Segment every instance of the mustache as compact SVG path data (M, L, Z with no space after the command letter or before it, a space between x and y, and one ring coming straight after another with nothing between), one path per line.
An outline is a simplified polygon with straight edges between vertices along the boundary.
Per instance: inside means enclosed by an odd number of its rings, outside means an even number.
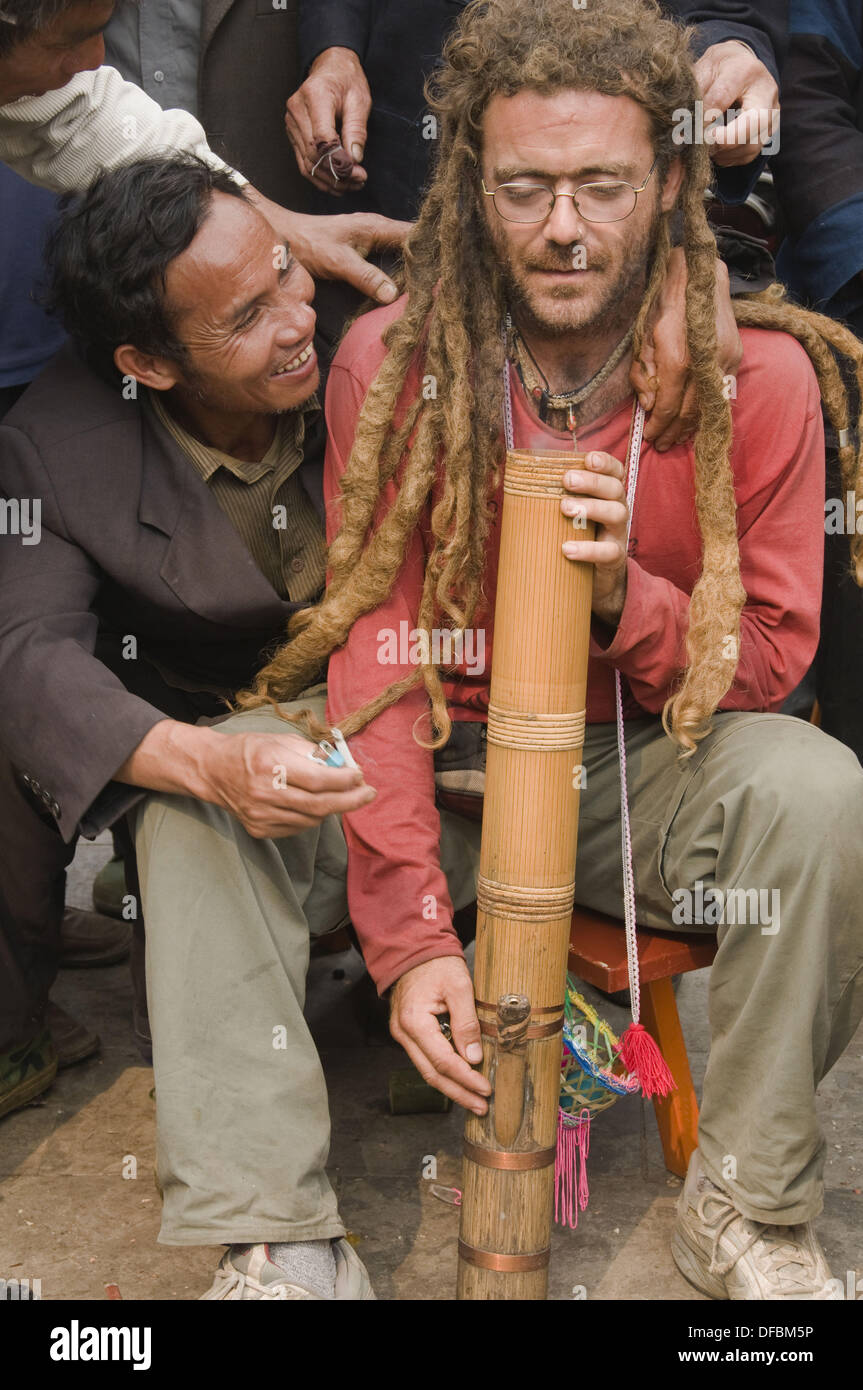
M573 249L568 252L554 258L551 262L535 260L523 261L523 267L527 270L561 272L573 270ZM585 266L578 266L579 269L601 270L607 268L608 262L607 257L592 255L586 261Z

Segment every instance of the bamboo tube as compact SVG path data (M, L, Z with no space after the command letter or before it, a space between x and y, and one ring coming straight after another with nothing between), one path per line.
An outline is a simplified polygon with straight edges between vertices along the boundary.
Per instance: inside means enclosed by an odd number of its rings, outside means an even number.
M574 532L560 508L565 471L583 465L583 457L564 452L539 455L512 450L507 454L488 726L486 781L478 889L475 988L484 1049L483 1071L494 1088L487 1116L467 1118L459 1251L458 1298L482 1300L542 1300L547 1290L565 986L574 880L581 758L583 745L593 566L567 560L560 547ZM577 537L592 540L590 523Z

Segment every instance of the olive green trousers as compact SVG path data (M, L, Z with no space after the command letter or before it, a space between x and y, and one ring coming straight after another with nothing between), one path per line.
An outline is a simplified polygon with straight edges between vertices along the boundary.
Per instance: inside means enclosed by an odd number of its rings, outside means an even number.
M653 717L627 724L628 776L639 922L659 929L717 932L719 946L709 986L710 1049L700 1114L699 1141L707 1173L732 1193L741 1211L753 1219L788 1225L813 1218L821 1208L825 1146L815 1115L815 1087L852 1038L863 1012L863 772L853 752L810 725L779 715L726 713L685 762ZM181 1245L323 1238L344 1233L325 1170L330 1133L326 1081L302 1012L310 938L347 920L345 843L337 817L285 840L254 840L228 812L189 798L154 793L138 814L137 847L147 933L147 974L158 1110L158 1169L164 1192L162 1242ZM579 903L622 917L619 785L615 728L608 724L588 726L575 892ZM456 908L472 901L479 854L478 825L443 812L441 855ZM224 734L289 728L270 711L236 715L216 727Z

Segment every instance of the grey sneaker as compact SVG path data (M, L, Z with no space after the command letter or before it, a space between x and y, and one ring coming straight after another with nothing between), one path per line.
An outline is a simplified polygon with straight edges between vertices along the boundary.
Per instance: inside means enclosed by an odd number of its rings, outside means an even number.
M290 1281L284 1270L270 1260L268 1244L259 1244L245 1247L230 1247L220 1261L213 1284L199 1301L253 1299L323 1301L318 1294ZM366 1269L347 1240L340 1239L332 1242L336 1266L335 1300L376 1300Z
M33 1039L0 1055L0 1117L27 1105L39 1096L53 1083L58 1067L58 1058L49 1033L46 1028Z
M764 1224L746 1219L736 1208L730 1196L708 1179L702 1169L700 1154L696 1148L690 1160L686 1181L678 1202L676 1222L671 1244L673 1259L684 1278L706 1296L720 1300L837 1300L843 1297L839 1281L833 1279L811 1222L790 1226Z

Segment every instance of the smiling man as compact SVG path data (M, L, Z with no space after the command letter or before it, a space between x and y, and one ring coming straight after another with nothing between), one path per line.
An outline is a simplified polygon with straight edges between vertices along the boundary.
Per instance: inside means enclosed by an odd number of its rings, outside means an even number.
M19 928L1 965L11 1036L1 1044L4 1111L39 1093L50 1081L51 1051L41 1014L54 973L64 872L79 832L91 837L115 822L149 789L188 792L226 810L253 835L278 835L289 861L293 836L310 827L334 865L345 852L331 813L356 808L374 796L359 772L311 763L290 729L258 734L253 721L231 738L206 725L225 712L224 700L249 680L293 613L317 597L325 580L320 467L304 456L317 415L312 281L231 179L199 161L147 161L104 176L64 214L50 249L54 298L74 338L21 398L0 429L0 494L40 509L39 544L6 534L0 553L0 681L4 690L2 795L7 904ZM332 1196L318 1231L340 1297L367 1297L368 1280L342 1233ZM171 1077L188 1064L193 1047L177 1047L176 1018L160 1029L155 1050L171 1061L157 1083L171 1109ZM317 893L315 927L323 932L346 918L343 878ZM265 1232L298 1262L296 1213L286 1201ZM210 943L201 938L176 982L187 997L206 967ZM260 1233L251 1221L242 1234L253 1241Z

